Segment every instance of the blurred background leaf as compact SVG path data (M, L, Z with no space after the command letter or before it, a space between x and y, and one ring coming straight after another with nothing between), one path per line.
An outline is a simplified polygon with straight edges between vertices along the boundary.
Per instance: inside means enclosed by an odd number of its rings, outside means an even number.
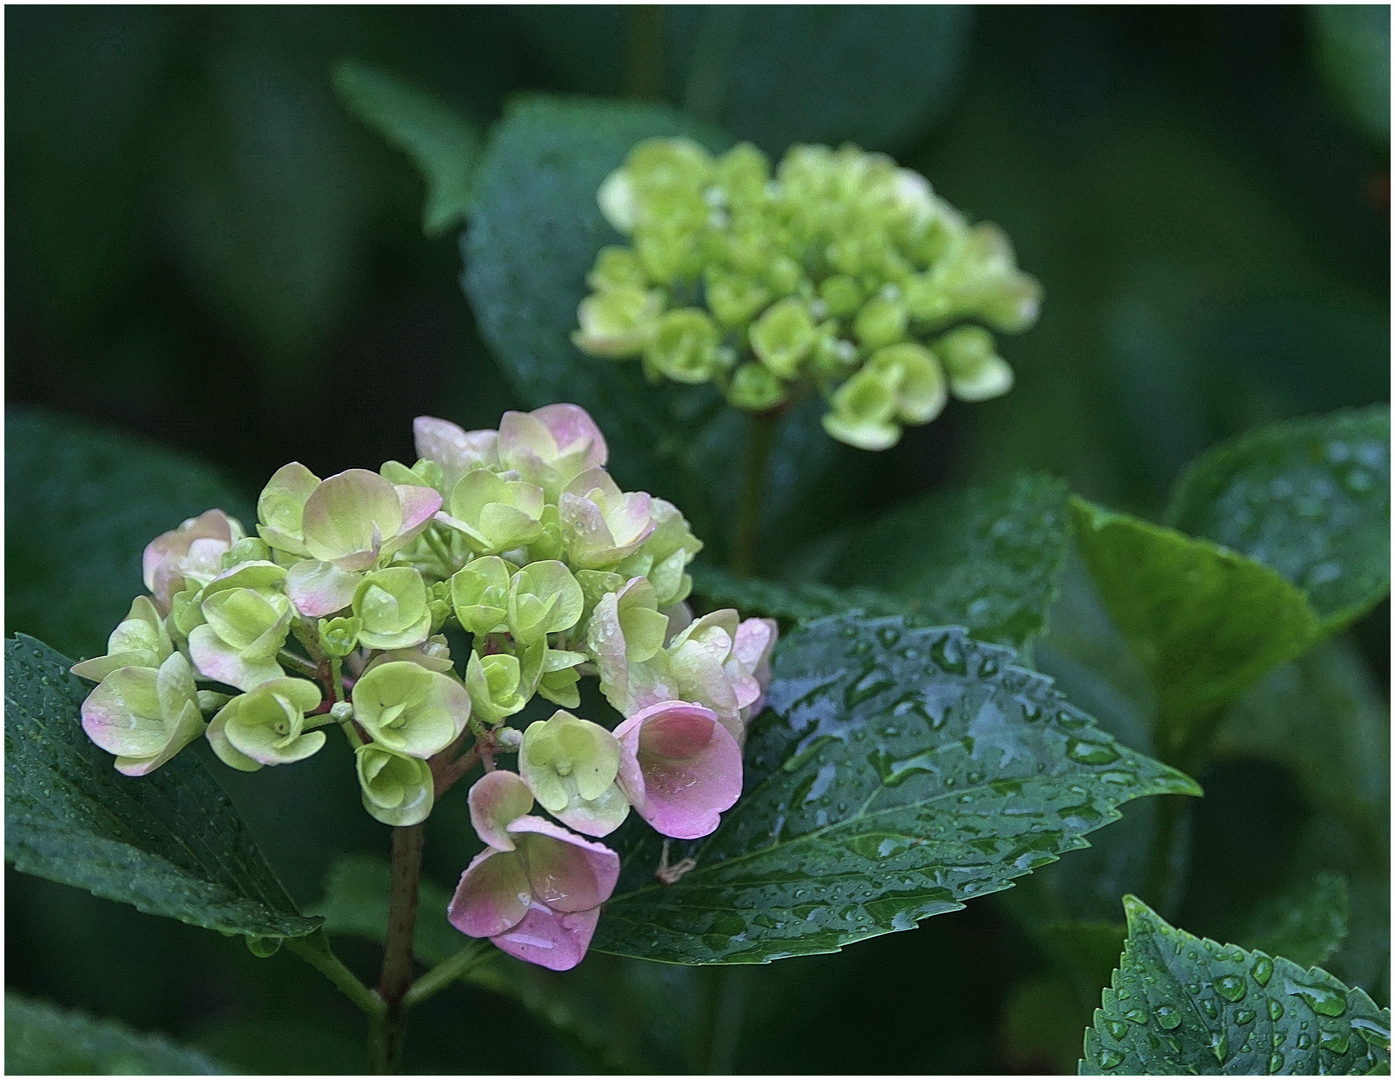
M684 105L695 61L734 47L729 81L698 79L692 100L737 138L856 138L892 151L973 216L999 221L1047 292L1039 326L1003 345L1019 379L1012 395L970 408L956 405L882 455L829 446L828 477L767 533L765 572L805 581L788 558L823 534L873 519L936 488L1001 482L1017 471L1049 472L1089 498L1157 521L1177 473L1203 449L1259 423L1389 400L1389 108L1358 121L1335 84L1388 81L1388 8L981 8L969 18L932 9L749 9L725 23L700 9L536 8L26 8L6 9L6 401L43 407L143 438L216 467L248 501L280 464L299 459L320 474L411 456L410 419L423 412L481 428L521 401L476 331L454 237L422 241L423 187L411 161L349 115L333 95L331 67L346 56L413 84L483 131L515 92L640 94ZM1257 906L1324 872L1347 878L1350 930L1327 969L1388 1002L1388 812L1375 766L1338 778L1388 726L1388 602L1339 637L1321 669L1278 668L1235 705L1193 811L1192 874L1175 921L1191 932L1233 941ZM1015 987L1051 976L1050 958L1008 910L1013 903L1054 919L1117 920L1151 833L1152 800L1137 800L1092 842L992 901L841 952L752 969L723 1038L743 1071L966 1072L1028 1067L1001 1037ZM196 1045L245 1072L361 1070L361 1016L296 957L254 958L242 944L7 869L7 987ZM351 758L333 746L287 775L220 778L296 901L311 902L338 856L385 851L386 831L358 812ZM1069 564L1033 660L1125 746L1150 754L1151 689L1081 574ZM413 1022L407 1067L422 1071L576 1071L591 1067L517 1003L460 983L425 1004ZM829 65L800 83L786 82L804 61L767 30L819 19L875 54ZM104 618L28 604L11 567L8 627L102 642L125 607ZM450 883L473 851L466 816L449 800L434 817L425 859L437 880ZM656 1068L709 1060L706 991L678 1011L701 1021L648 1041ZM1330 61L1328 19L1368 20L1375 62ZM1279 698L1310 703L1262 738L1247 725L1270 679ZM1298 722L1335 735L1306 761L1277 748ZM632 1001L667 985L649 966L613 976ZM376 946L344 937L336 946L364 978L376 972ZM508 1041L458 1039L460 1017L513 1033ZM11 509L7 546L43 547ZM841 110L878 101L878 127ZM883 64L887 78L842 83ZM766 81L753 44L773 51ZM932 48L915 35L940 19Z

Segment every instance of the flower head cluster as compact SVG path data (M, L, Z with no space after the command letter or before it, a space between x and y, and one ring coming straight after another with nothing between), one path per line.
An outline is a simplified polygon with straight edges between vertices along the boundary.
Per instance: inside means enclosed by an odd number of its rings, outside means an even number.
M622 491L606 471L607 443L588 414L574 405L553 405L528 413L505 413L498 430L468 432L442 419L416 419L417 463L386 462L377 473L356 468L322 479L297 462L277 470L260 495L255 534L220 510L212 510L151 541L142 564L147 589L110 637L107 655L75 664L75 673L99 682L82 706L83 729L129 775L148 774L202 735L223 763L245 772L303 761L326 745L326 727L339 726L354 749L363 805L378 820L401 827L424 821L441 793L480 761L487 771L470 793L472 820L487 849L466 871L450 913L455 926L526 959L561 969L580 961L619 871L615 853L568 830L603 838L633 811L665 836L688 839L710 834L741 793L744 726L762 705L777 626L727 609L695 619L685 602L692 585L686 568L702 546L677 508L648 494ZM575 715L582 675L599 675L601 689L624 719L613 729ZM506 726L537 695L563 708L521 730ZM441 630L457 625L472 636L469 654L458 664ZM497 769L496 755L518 753L517 773ZM562 824L533 815L535 803Z
M590 355L620 360L639 357L649 378L718 385L732 405L759 413L775 409L817 388L830 403L823 427L838 440L872 451L894 445L904 424L923 424L937 417L950 394L969 402L995 397L1010 389L1014 377L985 326L1006 333L1025 331L1037 317L1041 287L1018 269L1009 239L991 223L971 225L918 174L854 147L792 146L773 172L768 157L746 142L716 157L689 139L673 138L641 141L603 184L597 198L604 216L631 243L602 248L587 280L593 291L580 303L573 341Z

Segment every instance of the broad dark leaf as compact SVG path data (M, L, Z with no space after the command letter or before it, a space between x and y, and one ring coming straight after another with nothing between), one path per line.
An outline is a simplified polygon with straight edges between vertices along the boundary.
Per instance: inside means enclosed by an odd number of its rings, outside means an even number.
M126 777L113 770L113 758L90 742L80 726L79 708L92 686L68 671L72 661L32 638L21 635L5 642L5 856L17 869L134 905L142 911L229 933L268 936L303 936L315 930L321 920L300 915L224 792L192 752L186 751L148 777Z
M840 588L813 582L794 583L739 577L719 567L707 563L691 567L695 593L708 602L709 607L736 607L744 616L757 615L797 621L808 621L856 608L873 615L905 613L908 606L906 601L870 589Z
M1347 987L1320 968L1305 969L1289 960L1197 938L1166 923L1135 897L1124 897L1130 932L1120 964L1086 1035L1080 1074L1333 1075L1389 1070L1390 1011L1379 1009L1362 989Z
M991 486L931 494L897 508L868 527L848 532L827 577L832 585L868 588L892 595L926 623L964 625L979 639L1019 646L1043 629L1047 609L1054 598L1069 545L1068 489L1060 481L1040 475L1022 474Z
M379 69L352 61L341 61L333 70L334 88L349 111L392 145L406 153L423 176L427 188L423 214L423 233L435 238L463 222L470 200L473 175L481 144L480 132L469 121L427 92Z
M30 633L79 658L104 654L107 638L129 609L132 597L143 591L140 558L146 544L159 534L210 508L221 507L250 525L256 519L245 495L212 469L186 457L142 441L95 429L81 422L29 408L15 407L6 412L6 630Z
M1340 947L1348 932L1349 902L1347 882L1341 875L1324 872L1304 881L1257 907L1251 914L1238 937L1251 948L1287 957L1303 967L1323 963Z
M175 1045L160 1035L136 1032L112 1020L96 1019L6 992L5 999L5 1071L10 1074L121 1074L184 1075L223 1074L231 1071L200 1051Z
M1111 617L1136 651L1157 691L1160 717L1159 745L1173 752L1186 743L1198 721L1231 701L1273 667L1297 656L1317 640L1322 630L1302 592L1270 568L1221 546L1072 498L1078 543Z
M608 952L678 963L756 963L793 955L830 952L856 940L913 927L920 918L961 908L965 899L997 891L1068 850L1088 846L1082 836L1118 818L1118 804L1145 794L1198 794L1195 784L1178 772L1119 746L1051 688L1050 679L1014 666L1012 650L973 641L961 628L911 629L899 618L868 619L856 614L819 620L784 638L777 652L767 711L749 732L744 796L710 838L671 846L671 862L690 854L698 865L670 887L653 880L662 849L657 835L630 821L614 844L626 853L620 886L601 920L594 947Z
M637 361L617 362L583 355L571 342L577 306L588 290L584 280L601 246L622 240L602 218L595 197L600 184L637 142L647 137L686 135L720 150L731 140L662 105L535 97L518 101L492 131L476 180L476 197L462 245L466 265L463 281L482 333L518 396L531 408L555 402L573 402L588 409L605 432L617 481L623 486L664 496L681 507L701 536L718 550L726 537L737 498L749 418L727 406L713 386L647 385ZM782 420L767 485L767 517L772 520L791 506L798 491L816 483L835 450L820 426L822 401L810 400Z
M1266 565L1303 590L1328 629L1361 615L1390 592L1390 418L1387 404L1364 409L1282 423L1259 429L1207 451L1189 468L1177 486L1169 512L1169 523L1186 533L1214 541Z

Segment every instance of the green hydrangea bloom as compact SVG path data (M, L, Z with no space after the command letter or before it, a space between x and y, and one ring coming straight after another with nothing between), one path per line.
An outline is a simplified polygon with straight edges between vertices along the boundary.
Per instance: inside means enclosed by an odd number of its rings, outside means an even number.
M1019 270L1008 238L991 223L972 224L934 192L923 176L855 147L793 146L775 168L757 148L743 143L716 157L689 139L641 141L601 186L596 199L605 217L629 242L602 248L587 280L593 291L580 304L574 342L589 355L619 360L641 356L647 376L686 384L715 383L733 406L761 414L784 408L817 391L831 406L823 426L834 438L865 449L884 449L899 440L901 425L926 423L941 411L947 391L967 402L1004 394L1012 386L1012 370L997 353L988 330L1015 334L1032 326L1039 310L1041 286ZM915 346L917 354L884 352L901 346Z

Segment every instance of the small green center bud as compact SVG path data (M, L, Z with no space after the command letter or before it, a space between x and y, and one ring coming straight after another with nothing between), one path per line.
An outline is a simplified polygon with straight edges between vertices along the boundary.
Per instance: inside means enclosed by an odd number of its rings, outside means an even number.
M247 562L270 560L270 549L266 542L256 537L244 537L235 543L224 555L222 561L222 566L225 570Z
M360 633L363 628L363 621L357 617L340 617L330 620L320 619L318 625L321 645L330 655L342 657L349 655L357 648Z
M825 305L828 314L840 318L851 315L860 308L865 298L855 279L851 276L839 274L829 277L822 282L819 288L819 294Z
M584 599L581 587L563 562L550 560L530 564L513 575L508 595L508 626L516 641L526 646L545 639L547 634L563 632L576 625L584 610Z
M671 311L663 315L652 338L644 348L645 368L682 383L697 384L709 381L715 372L723 367L723 357L719 354L720 334L712 319L700 309L687 308Z
M344 723L353 719L354 713L353 705L349 702L345 701L340 701L331 706L329 713L330 717L337 723Z
M744 326L773 299L773 292L760 282L746 276L729 271L719 266L712 266L706 271L706 302L719 322L726 328L738 328Z
M584 298L578 308L578 330L573 332L572 341L579 349L592 355L614 359L622 359L639 355L653 335L663 306L662 293L628 285L607 289Z
M507 653L495 653L483 656L473 651L467 665L465 682L476 716L488 723L496 723L521 710L533 696L541 677L546 647L542 641L517 656Z
M456 615L464 629L477 636L483 636L502 628L507 616L510 581L516 567L497 556L488 556L473 560L454 575L450 580L451 599Z
M1013 372L1009 365L997 354L992 334L980 327L963 327L943 336L935 342L934 351L943 364L949 379L950 389L956 398L967 401L985 400L1005 394L1013 386Z
M815 325L805 305L795 298L787 298L770 307L750 328L750 341L752 349L761 362L775 375L787 381L797 377L801 363L810 352L816 341Z
M727 391L728 400L736 407L755 412L764 412L782 403L787 396L784 384L769 368L757 363L745 363L735 371Z
M908 315L905 304L898 293L894 295L879 294L867 302L858 313L853 328L858 339L865 348L874 350L903 340L908 323Z
M616 246L608 246L601 249L592 270L588 275L587 282L594 291L601 292L623 288L646 289L647 282L643 269L633 251L627 248Z
M873 373L893 392L896 406L896 415L902 422L920 424L928 422L941 412L946 402L944 379L934 355L922 345L904 342L880 349L869 358L866 371Z
M362 623L357 637L363 645L376 649L397 649L406 648L426 640L430 633L432 621L425 582L420 573L412 567L391 567L366 575L356 589L352 604L354 614Z
M363 805L374 818L390 825L403 826L418 824L430 814L434 799L434 781L429 764L425 761L396 752L375 743L369 743L356 748L356 760Z

